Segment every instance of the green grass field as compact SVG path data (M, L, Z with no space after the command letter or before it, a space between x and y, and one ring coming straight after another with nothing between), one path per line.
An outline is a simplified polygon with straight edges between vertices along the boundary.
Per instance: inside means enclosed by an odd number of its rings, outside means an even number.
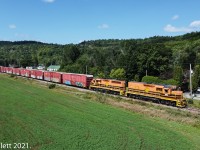
M28 143L31 149L49 149L56 150L69 149L92 150L101 149L110 150L114 149L123 150L127 149L134 150L160 150L164 149L169 150L175 149L186 150L196 150L200 148L200 128L196 127L190 125L156 117L152 117L142 114L136 113L109 105L100 103L86 96L79 96L85 94L78 91L70 89L63 90L57 89L50 90L44 85L38 85L33 81L25 79L20 79L10 78L9 76L0 74L0 143Z

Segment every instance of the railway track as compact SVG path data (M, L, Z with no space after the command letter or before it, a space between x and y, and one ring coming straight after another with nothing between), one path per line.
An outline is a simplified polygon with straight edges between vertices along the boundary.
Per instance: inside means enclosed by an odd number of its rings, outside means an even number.
M196 108L188 107L187 108L183 108L184 111L186 111L200 115L200 109Z
M123 99L123 100L130 101L143 102L141 103L149 104L151 103L151 104L156 106L160 106L165 108L169 108L179 110L190 112L195 114L199 114L200 116L200 109L196 108L189 107L185 108L179 108L171 106L165 105L158 103L153 103L149 102L150 101L145 101L143 100L130 98L122 96L110 94L106 94L113 97L119 97ZM97 93L99 92L95 91L91 90L78 87L74 87L72 86L66 85L55 83L56 85L61 87L74 89L84 92ZM45 83L53 83L51 82L40 80L35 79L33 80ZM103 94L107 95L104 93L103 93Z
M119 97L123 99L123 100L130 101L142 102L143 103L149 104L151 103L152 105L159 106L163 107L168 108L179 110L186 111L190 112L194 114L199 114L200 116L200 109L191 107L183 108L179 108L171 106L165 105L158 103L151 102L138 99L135 99L122 96L110 94L106 94L113 97ZM78 87L71 86L57 83L53 83L53 84L55 84L60 87L68 88L73 89L74 89L84 92L97 93L99 92L91 90ZM29 79L44 84L51 84L52 82L41 80L30 78L27 78ZM20 76L16 76L24 79L28 79L26 78L28 77L26 77ZM0 74L5 74L3 73L2 73Z

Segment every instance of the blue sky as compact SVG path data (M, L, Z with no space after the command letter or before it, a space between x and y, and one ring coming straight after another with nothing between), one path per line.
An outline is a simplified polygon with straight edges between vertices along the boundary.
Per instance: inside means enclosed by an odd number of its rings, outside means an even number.
M51 43L65 44L74 43L78 43L85 40L108 39L126 39L145 38L157 35L164 36L171 36L180 35L194 31L200 31L200 0L118 0L0 0L0 40L18 41L21 40L33 40Z

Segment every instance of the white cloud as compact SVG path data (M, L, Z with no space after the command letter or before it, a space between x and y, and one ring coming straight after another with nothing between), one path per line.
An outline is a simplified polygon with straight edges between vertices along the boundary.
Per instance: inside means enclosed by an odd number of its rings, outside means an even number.
M174 15L172 18L172 20L176 20L179 19L179 15Z
M105 29L109 28L109 25L105 24L101 24L103 25L99 25L98 28L101 29Z
M190 27L199 28L200 26L200 20L196 20L198 21L194 21L190 23Z
M16 29L16 25L14 24L10 24L9 27L11 29Z
M200 29L200 20L196 20L192 22L187 26L185 27L177 27L170 24L167 24L164 28L163 27L164 31L169 32L184 32L186 33L195 31L199 31ZM175 20L179 18L179 17L178 15L174 15L172 18L172 20Z
M187 32L185 33L193 31L193 29L188 27L177 27L173 26L170 24L169 24L165 26L164 29L166 32Z
M55 2L55 0L42 0L47 3L51 3Z

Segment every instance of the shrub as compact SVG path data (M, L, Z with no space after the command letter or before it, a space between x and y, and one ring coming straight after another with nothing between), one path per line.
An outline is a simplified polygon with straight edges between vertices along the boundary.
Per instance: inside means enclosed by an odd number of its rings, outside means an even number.
M109 74L110 78L117 79L125 79L125 70L123 68L120 68L116 69L112 69L110 75Z
M178 82L176 80L172 79L167 79L169 80L163 80L163 83L169 85L178 85Z
M194 104L193 99L189 99L188 102L188 104L193 104L193 102Z
M11 79L12 78L16 77L16 75L14 74L10 74Z
M48 88L49 86L49 89L54 89L56 86L56 84L49 84Z
M149 84L153 83L157 84L160 83L160 79L158 77L150 76L145 76L142 78L142 82L151 83Z
M157 77L151 76L145 76L142 78L142 82L150 83L151 85L151 83L158 84L173 85L178 85L178 82L177 81L173 79L163 80Z

